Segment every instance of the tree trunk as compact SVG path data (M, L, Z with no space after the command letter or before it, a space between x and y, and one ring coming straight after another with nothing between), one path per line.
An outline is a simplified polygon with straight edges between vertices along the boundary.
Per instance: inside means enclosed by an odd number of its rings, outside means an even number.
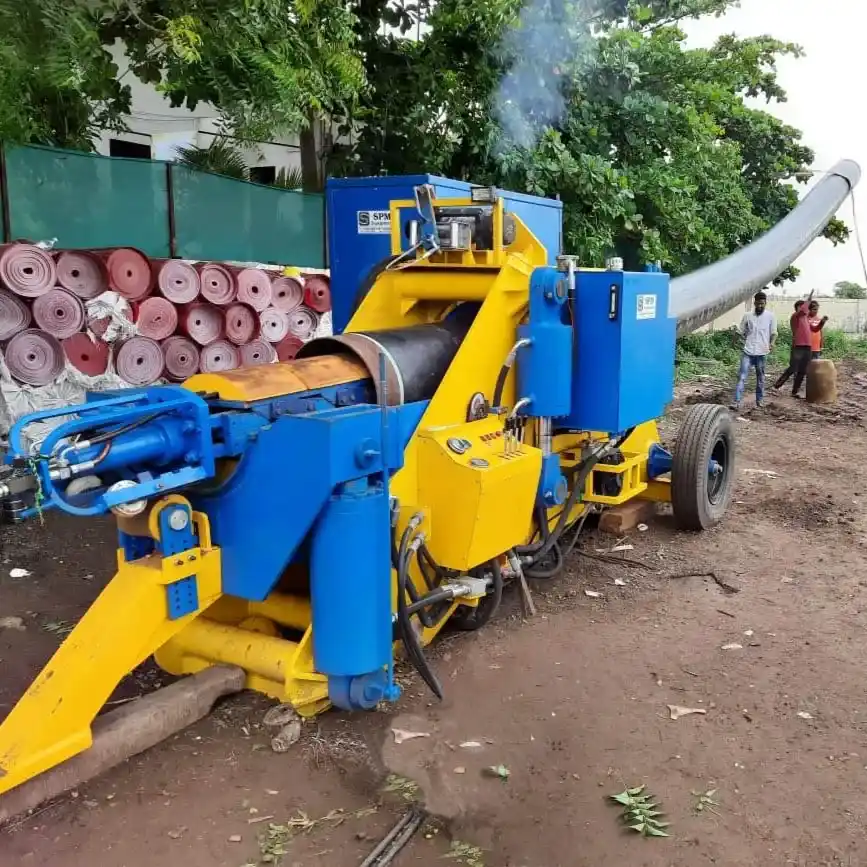
M322 188L321 166L317 144L316 129L318 121L315 112L310 111L308 115L308 125L300 132L300 151L303 191L308 192L320 192Z

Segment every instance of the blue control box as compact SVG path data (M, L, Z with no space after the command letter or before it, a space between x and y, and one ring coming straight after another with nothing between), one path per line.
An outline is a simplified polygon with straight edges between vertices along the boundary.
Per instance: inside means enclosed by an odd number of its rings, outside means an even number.
M468 198L473 184L423 174L421 175L328 179L326 189L327 226L334 332L341 333L348 323L359 287L371 268L390 254L390 202L396 200L412 200L416 186L431 184L438 198ZM550 265L554 264L562 246L562 202L524 194L498 191L506 203L506 209L522 220L546 248Z
M669 317L669 276L660 272L580 271L576 275L575 304L574 370L571 413L567 420L557 420L557 427L621 434L633 426L659 418L673 398L676 333L676 319Z

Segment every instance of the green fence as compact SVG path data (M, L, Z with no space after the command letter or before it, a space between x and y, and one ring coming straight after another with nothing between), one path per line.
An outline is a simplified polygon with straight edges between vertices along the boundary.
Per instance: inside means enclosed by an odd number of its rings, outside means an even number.
M131 245L154 257L248 261L314 267L324 267L324 197L250 183L162 162L109 157L40 147L4 145L0 150L0 191L2 240L57 238L59 248L89 248Z

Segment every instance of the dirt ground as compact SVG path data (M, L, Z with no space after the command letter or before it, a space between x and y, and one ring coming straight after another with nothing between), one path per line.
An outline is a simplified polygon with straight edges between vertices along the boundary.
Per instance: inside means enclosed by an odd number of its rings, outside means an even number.
M583 549L604 559L574 556L563 579L533 584L540 614L524 623L512 595L493 624L477 634L446 636L431 654L447 695L439 704L411 677L404 697L391 712L349 716L329 713L306 727L301 742L285 755L272 753L261 720L268 703L250 693L225 701L207 720L0 833L0 865L71 867L243 867L269 856L286 867L356 867L414 798L437 816L393 862L399 867L461 863L479 867L588 867L620 863L643 867L702 867L706 865L867 865L867 713L864 664L867 593L867 466L864 461L867 368L842 364L840 405L823 410L776 396L766 410L747 409L737 419L739 466L735 503L723 525L705 535L680 535L664 513L645 531L628 534L629 551L602 555L618 540L590 531ZM0 716L10 706L111 572L113 539L110 525L53 518L8 532L0 572L0 616L21 616L26 630L0 630ZM671 837L646 839L623 829L608 795L645 783L666 813ZM663 428L671 439L686 403L729 398L709 381L684 387ZM114 701L141 695L164 678L147 664L121 686ZM669 704L707 711L670 720ZM396 745L392 728L428 734ZM711 790L717 805L698 811L699 796ZM509 779L487 775L486 768L503 765ZM31 570L27 578L10 578L12 567Z

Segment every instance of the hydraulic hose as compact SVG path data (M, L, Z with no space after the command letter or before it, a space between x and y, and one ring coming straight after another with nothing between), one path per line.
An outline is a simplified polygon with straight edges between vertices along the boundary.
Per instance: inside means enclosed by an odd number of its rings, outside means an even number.
M501 368L496 381L493 395L492 406L499 407L502 402L502 398L506 380L511 369L514 365L518 351L522 348L531 344L530 338L520 338L514 345L509 352Z
M501 567L498 561L495 557L477 571L489 568L492 574L492 583L491 592L480 599L476 607L459 607L449 623L461 631L475 631L488 624L497 612L502 602L504 583Z
M410 521L403 533L398 551L398 568L397 609L399 634L406 650L408 658L432 692L439 699L443 698L442 686L428 663L418 636L413 628L406 603L409 563L415 550L410 545L410 538L421 519L421 515L415 515Z

